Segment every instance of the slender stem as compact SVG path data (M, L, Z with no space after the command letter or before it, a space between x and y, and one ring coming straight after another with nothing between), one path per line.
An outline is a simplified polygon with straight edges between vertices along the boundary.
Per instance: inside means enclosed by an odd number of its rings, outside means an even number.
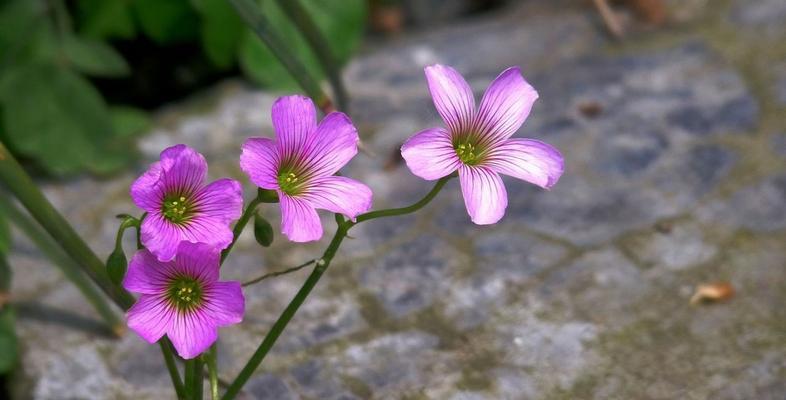
M168 338L165 336L158 342L160 346L165 362L167 368L178 399L184 399L186 395L183 383L181 380L175 358L172 351L172 345Z
M295 296L276 321L257 349L224 394L222 400L230 400L234 398L266 356L288 324L329 266L337 251L348 232L354 225L367 220L383 217L401 215L414 212L423 207L431 201L453 175L439 179L431 191L419 201L410 206L401 208L371 212L358 216L355 222L343 220L343 218L337 218L337 230L322 257L315 262L316 266Z
M104 264L74 230L71 226L46 198L36 186L32 180L13 157L2 142L0 142L0 180L11 193L15 196L31 215L48 233L70 257L88 273L92 280L98 284L100 288L124 310L129 308L134 302L133 297L124 290L112 284L106 272Z
M194 381L192 382L193 386L192 393L192 400L203 400L203 389L204 383L203 379L204 369L202 360L201 356L200 356L193 359L194 363Z
M442 188L454 175L449 175L438 180L435 185L427 195L417 202L409 206L400 208L388 209L373 211L358 215L353 225L369 220L383 217L396 216L412 213L422 208L430 202L439 192Z
M243 230L252 216L253 216L257 206L263 201L258 195L250 202L242 214L240 218L236 223L233 229L233 239L227 248L222 251L221 256L221 263L223 264L227 256L228 256Z
M215 343L210 347L209 352L206 357L207 361L207 366L209 375L209 379L211 391L211 400L219 400L218 387L218 382L217 359L217 347Z
M324 72L325 72L333 90L338 108L348 114L348 96L340 72L340 63L334 55L327 40L305 8L304 8L299 0L277 0L279 6L288 16L297 27L308 43L312 51L320 63Z
M244 287L249 286L257 283L266 279L271 278L282 275L297 271L310 265L318 261L316 260L311 260L294 267L292 267L282 270L264 274L256 278L247 281L241 284Z
M308 96L312 98L324 113L328 113L334 110L332 102L322 89L316 79L314 79L302 63L290 52L288 43L274 30L256 2L252 0L227 0L234 8L237 13L265 44L271 52L291 74Z
M105 321L116 335L121 336L125 329L125 325L117 316L101 293L82 272L79 265L66 255L63 251L32 219L9 200L4 194L0 194L0 211L16 226L50 259L55 266L59 267L65 277L71 281Z
M189 400L194 400L194 384L196 372L196 358L188 360L185 360L184 374L185 378L184 388L185 390L185 398Z

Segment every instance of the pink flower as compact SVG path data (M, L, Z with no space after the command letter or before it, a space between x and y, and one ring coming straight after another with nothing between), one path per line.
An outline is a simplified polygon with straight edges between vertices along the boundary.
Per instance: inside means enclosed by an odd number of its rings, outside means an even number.
M146 249L138 251L130 262L128 271L123 281L123 287L132 292L141 293L140 299L127 311L127 325L149 343L156 343L165 333L172 342L178 354L185 359L194 358L203 352L217 340L217 328L241 322L244 311L244 298L239 282L218 282L220 253L218 249L207 244L183 242L179 245L175 258L167 262L160 261Z
M191 148L181 144L165 149L160 156L160 161L152 164L149 169L132 184L130 194L135 204L147 212L141 227L141 240L143 245L163 261L173 260L180 241L209 244L221 249L226 247L232 242L233 236L229 224L241 216L243 202L241 185L237 181L230 179L220 179L205 186L204 182L207 174L207 165L203 156Z
M271 110L276 139L260 138L249 138L243 145L240 160L241 169L249 176L252 182L263 189L276 190L278 194L282 213L282 231L291 241L302 242L317 240L322 236L323 231L316 209L324 209L354 218L371 207L372 191L365 185L349 178L333 175L357 153L358 134L350 119L345 114L338 112L329 113L317 126L315 106L309 98L301 96L288 96L277 99Z
M501 219L507 206L507 194L499 173L527 181L547 189L555 184L563 172L563 157L557 149L545 143L530 139L510 139L526 119L538 94L523 78L518 67L507 68L491 84L486 91L477 110L472 90L460 74L451 67L434 65L424 68L435 107L448 127L427 129L414 135L401 148L402 155L412 173L426 180L436 180L457 171L466 207L472 221L477 224L493 224Z

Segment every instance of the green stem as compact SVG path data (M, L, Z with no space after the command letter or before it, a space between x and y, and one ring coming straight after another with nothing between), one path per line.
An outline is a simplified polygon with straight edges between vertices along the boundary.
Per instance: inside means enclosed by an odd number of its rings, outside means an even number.
M192 400L203 400L203 388L204 384L203 379L203 373L204 369L202 360L201 355L193 359L194 363L194 373L192 393Z
M297 266L288 268L280 271L276 271L269 273L265 274L242 283L243 288L244 287L255 284L263 280L286 274L297 271L310 265L316 262L318 260L310 260L306 262Z
M358 216L356 222L346 221L341 218L337 218L338 226L336 232L322 257L316 261L316 266L303 285L276 321L257 349L235 379L228 388L222 399L227 400L233 399L248 380L264 359L297 311L311 292L329 266L348 231L355 225L363 221L383 217L401 215L414 212L422 208L432 200L453 175L440 179L429 193L419 201L410 206L401 208L371 212Z
M315 101L317 105L325 114L334 110L332 102L321 88L317 80L313 78L301 62L290 52L288 43L276 33L256 2L252 0L227 0L234 8L237 13L254 32L288 71L306 93L310 97Z
M184 386L185 394L185 398L189 400L194 400L194 384L196 372L196 358L188 360L185 360L184 372L185 380Z
M79 265L66 255L61 248L56 245L48 234L44 231L26 214L19 209L4 195L0 194L0 210L16 226L50 259L55 266L59 267L65 277L71 281L109 326L112 331L119 336L124 332L125 324L120 320L102 295L82 272Z
M222 251L221 256L220 262L223 264L227 256L228 256L243 230L252 216L253 216L257 206L264 201L258 195L250 202L242 214L240 218L236 223L233 229L233 239L227 248Z
M124 290L112 284L107 274L104 264L74 230L71 226L46 198L27 174L13 157L4 144L0 142L0 180L11 193L15 196L31 215L48 233L59 245L91 278L112 299L124 310L128 309L134 302L133 297Z
M165 362L167 368L178 399L184 399L186 395L184 387L182 382L180 376L174 355L172 351L172 345L168 338L165 336L158 342L160 346Z
M340 64L334 55L327 40L305 8L304 8L299 0L277 0L279 6L287 15L290 19L298 28L308 43L312 51L320 63L324 72L325 72L333 90L338 108L348 114L348 98L346 90L341 77Z
M217 347L215 342L210 348L209 352L206 357L207 361L207 366L209 375L209 379L211 391L211 400L219 400L218 385L217 356Z

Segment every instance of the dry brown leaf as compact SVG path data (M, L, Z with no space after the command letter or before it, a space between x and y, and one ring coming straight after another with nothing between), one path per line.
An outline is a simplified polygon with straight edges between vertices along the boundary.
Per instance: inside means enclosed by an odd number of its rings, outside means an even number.
M697 285L696 290L690 301L691 306L707 302L714 302L725 301L734 296L734 288L729 282L715 282L713 283Z
M667 10L663 0L627 0L630 6L639 18L647 23L657 26L659 26L666 22L667 16Z
M578 104L578 109L581 114L585 117L592 119L598 117L603 111L603 105L596 101L586 101Z

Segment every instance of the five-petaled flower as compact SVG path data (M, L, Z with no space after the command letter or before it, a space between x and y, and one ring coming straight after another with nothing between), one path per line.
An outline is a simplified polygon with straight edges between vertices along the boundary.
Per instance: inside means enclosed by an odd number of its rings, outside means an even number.
M493 224L501 219L507 206L507 194L499 173L524 180L548 189L556 183L563 171L563 158L557 149L545 143L531 139L511 138L526 119L538 94L523 78L518 67L507 68L488 87L477 110L471 88L458 72L448 66L434 65L425 68L428 85L436 108L448 128L432 128L417 133L402 146L401 153L411 171L416 175L427 180L434 180L458 172L465 204L472 221L477 224Z
M175 258L164 263L145 249L138 251L131 260L128 271L123 281L123 287L132 292L140 293L141 297L127 312L128 326L148 342L155 343L166 334L181 357L188 359L198 356L216 341L218 327L241 323L244 311L244 299L240 283L234 281L218 282L220 252L216 247L200 243L196 244L184 241L180 243Z
M135 204L147 212L141 226L141 243L162 261L174 259L180 241L209 244L221 249L226 247L234 240L229 224L239 218L242 212L242 188L238 181L230 179L219 179L205 186L204 182L207 174L207 165L203 156L191 148L181 144L165 149L160 156L160 161L156 162L131 185L130 193Z
M250 138L243 144L240 159L240 166L254 184L264 189L274 190L278 193L282 216L282 231L291 241L304 242L320 239L323 231L316 209L324 209L353 218L371 208L372 192L366 185L348 178L333 175L357 153L358 134L350 119L345 114L338 112L329 113L317 126L315 106L309 98L295 95L279 98L272 107L272 118L276 139L260 138Z

